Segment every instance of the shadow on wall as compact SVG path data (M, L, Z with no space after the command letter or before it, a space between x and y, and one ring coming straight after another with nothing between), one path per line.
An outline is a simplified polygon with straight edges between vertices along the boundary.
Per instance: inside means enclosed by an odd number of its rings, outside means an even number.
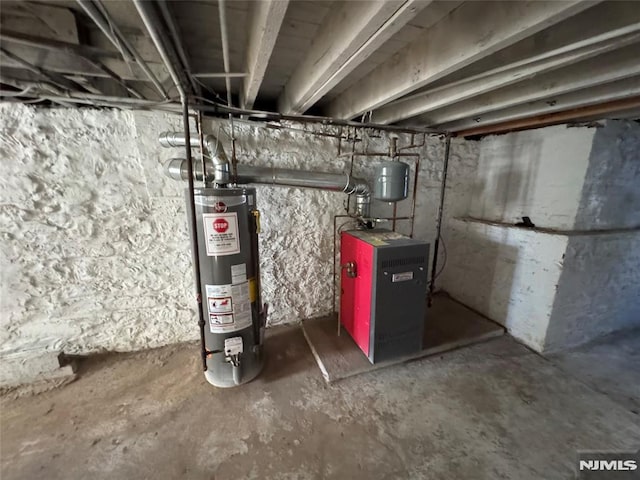
M545 347L545 351L555 351L580 345L612 332L640 327L640 244L640 231L632 231L627 233L591 235L578 235L570 237L566 252L563 269L557 288L557 293L551 314Z
M453 298L474 309L497 323L509 328L511 303L515 297L512 293L514 286L515 271L518 259L518 248L490 237L487 233L487 225L454 220L454 225L448 240L448 256L447 265L441 285Z
M542 146L542 141L536 141L530 140L526 143L519 143L518 137L514 136L509 139L508 143L499 143L495 140L493 145L483 149L476 179L473 186L472 198L479 200L470 205L470 217L509 223L514 223L523 216L534 216L528 209L533 204L536 193L538 173L540 166ZM506 142L504 138L500 137L499 142Z
M587 170L575 221L575 230L599 230L629 228L640 228L640 134L640 124L635 122L611 121L596 130Z
M576 346L617 330L626 330L640 326L640 181L640 123L625 121L608 121L597 129L594 138L575 222L575 229L588 231L570 236L550 323L545 349L554 350Z

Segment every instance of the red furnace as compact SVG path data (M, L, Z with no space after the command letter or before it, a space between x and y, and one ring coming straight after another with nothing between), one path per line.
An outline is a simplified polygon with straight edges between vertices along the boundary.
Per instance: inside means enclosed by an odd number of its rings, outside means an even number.
M407 355L422 350L426 306L425 302L429 245L425 242L412 239L395 232L378 229L346 231L341 234L340 260L342 268L341 279L340 322L372 364Z

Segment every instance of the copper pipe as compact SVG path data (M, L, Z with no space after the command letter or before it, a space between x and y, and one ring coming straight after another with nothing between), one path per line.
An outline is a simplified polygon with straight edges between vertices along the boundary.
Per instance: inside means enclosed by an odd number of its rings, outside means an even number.
M388 157L390 152L354 152L353 154L354 156L375 157L383 156L384 157ZM418 157L421 155L418 153L397 153L396 156L401 157ZM352 155L352 153L343 153L338 155L338 157L344 157Z
M640 107L640 96L611 101L594 105L576 108L568 110L519 119L500 123L462 130L455 132L455 136L460 137L475 136L502 133L513 131L546 126L583 118L607 114L634 108Z
M414 183L413 188L412 199L411 220L411 229L409 237L413 238L414 231L415 217L416 202L417 194L418 182L418 178L420 167L420 157L417 157L415 163Z
M442 221L446 189L446 184L448 169L449 158L450 154L451 136L447 134L445 144L445 151L443 163L443 175L441 185L440 201L437 219L437 227L436 238L434 242L434 254L432 264L431 278L428 295L428 306L431 308L435 286L435 281L437 265L437 259L439 244L441 233Z

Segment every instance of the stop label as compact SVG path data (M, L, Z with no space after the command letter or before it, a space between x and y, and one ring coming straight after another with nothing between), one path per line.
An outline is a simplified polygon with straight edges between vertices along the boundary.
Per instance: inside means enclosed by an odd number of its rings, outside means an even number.
M226 232L229 226L229 223L223 218L218 218L213 222L213 226L214 230L218 233L222 233Z

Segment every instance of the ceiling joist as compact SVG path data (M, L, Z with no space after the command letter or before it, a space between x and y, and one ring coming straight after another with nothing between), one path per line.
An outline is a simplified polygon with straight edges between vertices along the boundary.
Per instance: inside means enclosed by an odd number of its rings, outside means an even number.
M329 14L312 43L311 48L286 85L278 101L280 113L299 113L304 112L371 55L378 48L389 39L431 2L427 0L377 0L366 2L346 2L338 4L337 8Z
M572 92L564 95L554 96L488 113L479 116L445 124L441 128L456 132L469 129L514 121L537 115L546 115L559 112L570 111L574 109L632 98L640 95L640 77L636 76L622 80ZM403 123L408 126L410 122Z
M244 79L241 96L241 106L248 109L252 108L260 88L283 21L288 5L288 0L264 0L254 3L246 53L245 70L248 74Z
M561 2L547 1L526 1L504 2L487 15L485 2L467 2L436 24L407 48L379 66L363 81L346 90L329 104L326 112L329 116L346 119L351 119L385 104L439 79L539 31L593 6L594 2L574 0Z
M506 63L508 58L498 68L480 73L458 81L401 98L374 111L372 117L373 121L386 124L395 122L416 116L425 114L516 83L553 70L577 63L640 41L640 9L632 7L629 3L619 2L607 6L606 18L603 18L600 6L580 15L581 25L587 25L581 29L571 24L562 24L551 30L540 33L538 38L509 52L504 52L516 56L511 63ZM541 43L545 48L538 47Z
M547 102L553 102L552 97L602 85L640 75L640 63L637 58L638 43L609 54L605 63L599 58L595 58L543 75L538 76L529 81L520 83L464 101L419 117L419 124L440 125L467 118L476 118L490 112L534 101L552 98Z
M526 116L549 115L608 101L611 106L637 91L633 81L640 77L636 51L640 43L640 12L635 1L589 0L454 0L308 0L212 1L184 0L125 0L113 3L102 0L4 0L0 14L3 92L15 102L28 87L25 101L34 101L34 94L58 103L64 96L85 104L170 108L179 96L190 96L193 103L210 102L209 113L264 116L268 113L283 118L330 119L351 124L367 112L369 125L405 125L434 126L439 130L475 128L521 119ZM325 113L326 117L299 116L313 107ZM225 111L225 104L237 101L240 107Z

